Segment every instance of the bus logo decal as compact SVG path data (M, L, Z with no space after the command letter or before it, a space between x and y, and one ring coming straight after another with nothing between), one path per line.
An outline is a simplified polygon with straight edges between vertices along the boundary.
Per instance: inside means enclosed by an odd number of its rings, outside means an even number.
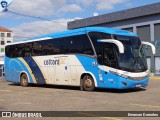
M54 60L50 59L48 60L44 60L44 65L59 65L60 61L59 63L59 58L58 60Z
M44 61L44 65L57 65L66 64L66 58L62 58L64 57L58 59L52 60L53 59L45 60Z

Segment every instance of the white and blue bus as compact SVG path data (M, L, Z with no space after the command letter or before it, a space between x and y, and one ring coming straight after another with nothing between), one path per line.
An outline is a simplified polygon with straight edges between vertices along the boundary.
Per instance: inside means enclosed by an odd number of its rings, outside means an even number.
M70 30L63 32L56 33L40 36L29 40L18 42L10 43L6 45L5 52L5 80L16 83L19 83L23 86L28 86L28 84L48 84L57 85L76 86L80 86L81 90L91 91L95 88L104 88L125 89L139 87L143 87L147 86L149 81L147 65L146 59L145 52L143 48L143 44L151 46L154 55L155 53L155 47L151 43L145 42L141 42L137 35L127 31L116 29L100 27L87 27L78 29Z

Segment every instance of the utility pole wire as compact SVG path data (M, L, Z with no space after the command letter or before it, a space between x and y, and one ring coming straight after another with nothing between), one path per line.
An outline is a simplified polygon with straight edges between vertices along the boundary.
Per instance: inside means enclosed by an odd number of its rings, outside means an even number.
M5 12L11 13L14 14L21 16L32 18L39 19L45 21L53 22L66 23L66 22L56 20L52 20L40 17L29 15L28 15L21 13L16 12L12 10L7 9ZM69 22L68 20L67 22Z

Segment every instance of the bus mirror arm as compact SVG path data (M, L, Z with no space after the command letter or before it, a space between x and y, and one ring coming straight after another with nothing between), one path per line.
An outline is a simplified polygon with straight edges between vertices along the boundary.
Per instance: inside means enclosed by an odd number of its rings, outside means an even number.
M156 53L156 49L154 45L148 42L142 42L143 45L147 45L151 47L153 55L154 54Z
M97 41L102 42L113 43L117 45L120 53L124 53L124 46L120 41L113 39L101 39L103 40L99 40Z

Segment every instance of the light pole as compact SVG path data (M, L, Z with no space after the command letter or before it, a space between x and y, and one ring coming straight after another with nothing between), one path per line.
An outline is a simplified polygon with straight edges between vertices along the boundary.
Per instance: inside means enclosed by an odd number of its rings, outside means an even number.
M8 11L7 6L8 8L8 2L7 2L3 0L2 2L1 0L1 5L3 9L3 13L4 12Z

